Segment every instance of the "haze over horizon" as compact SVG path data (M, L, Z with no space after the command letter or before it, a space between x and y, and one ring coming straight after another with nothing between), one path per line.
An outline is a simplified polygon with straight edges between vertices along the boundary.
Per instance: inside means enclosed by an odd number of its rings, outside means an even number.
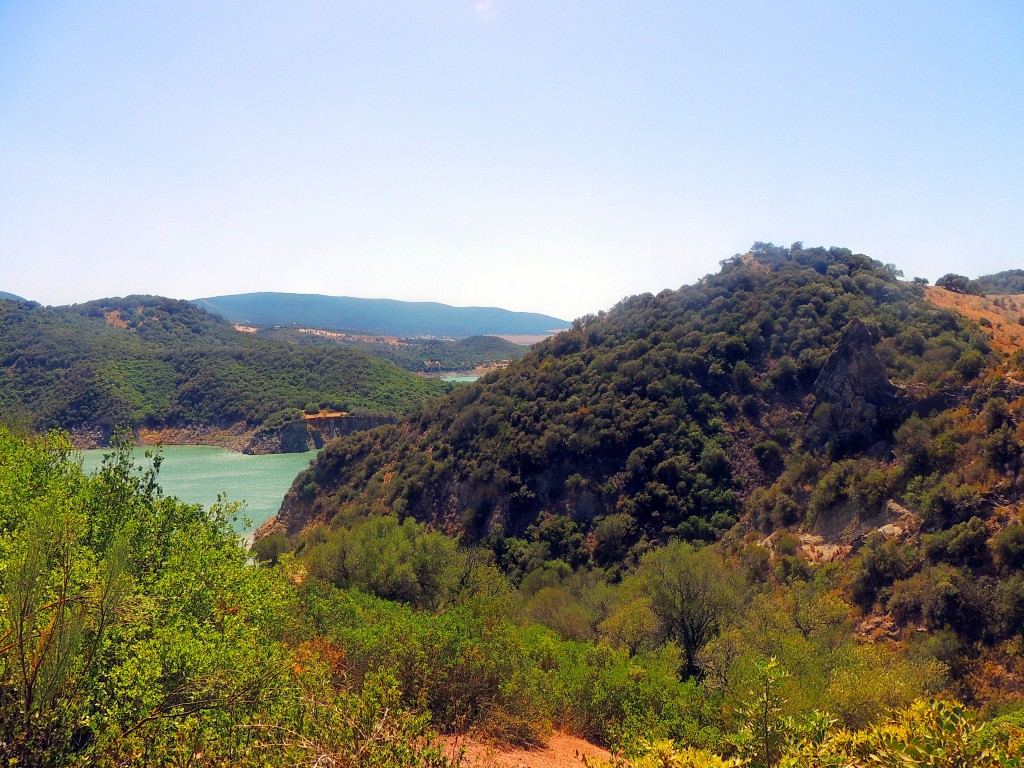
M434 0L268 3L38 4L16 0L0 8L0 289L53 305L138 292L185 298L268 291L424 301L545 313L569 319L607 308L626 295L689 284L756 241L847 247L932 280L949 271L975 275L1024 266L1017 230L1024 199L1024 155L1018 146L1024 119L1024 6L1008 1L969 6L950 2L864 3L843 7L808 2L699 4L662 0L641 3L515 0Z

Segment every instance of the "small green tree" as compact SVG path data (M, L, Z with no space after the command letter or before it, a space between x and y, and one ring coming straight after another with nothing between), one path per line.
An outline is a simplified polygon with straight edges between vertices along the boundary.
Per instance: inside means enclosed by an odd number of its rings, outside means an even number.
M679 644L684 655L683 675L687 677L698 675L700 671L696 660L700 650L717 635L724 620L737 601L737 586L730 570L709 549L696 549L686 542L674 541L664 547L650 552L644 556L632 580L650 598L651 608L661 623L665 636Z
M789 675L775 657L755 663L755 678L747 699L741 705L739 710L740 726L732 741L741 757L745 759L752 768L774 768L782 757L790 738L795 731L795 727L790 719L784 716L786 701L781 692L782 680Z
M948 273L936 280L935 285L953 292L966 293L970 281L966 276L954 273Z

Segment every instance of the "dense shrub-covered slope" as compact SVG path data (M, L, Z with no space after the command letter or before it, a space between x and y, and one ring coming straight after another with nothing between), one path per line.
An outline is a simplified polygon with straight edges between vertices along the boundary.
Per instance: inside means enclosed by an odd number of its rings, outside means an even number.
M841 248L782 248L758 243L750 254L723 262L721 271L681 290L630 297L606 313L577 319L572 329L542 343L522 361L446 397L423 404L417 415L396 426L341 440L327 447L316 464L297 479L278 520L295 531L311 519L328 519L345 510L391 510L440 524L489 542L512 570L549 559L608 564L670 537L713 540L734 525L753 489L770 485L801 445L813 450L807 455L842 454L847 446L819 427L829 421L811 395L815 380L845 328L858 316L875 330L879 339L876 350L893 382L903 386L907 412L942 405L980 372L990 352L984 336L954 315L922 301L920 287L901 281L895 269ZM771 501L785 506L781 491Z
M293 328L260 328L258 335L289 341L293 343L326 345L335 344L354 347L391 362L406 370L421 373L469 372L480 366L489 366L521 358L527 353L528 347L494 336L473 336L456 340L446 339L408 338L401 339L304 330Z
M393 426L335 441L295 483L278 516L278 532L328 520L294 537L268 536L258 544L266 557L292 550L318 579L416 603L439 588L428 563L445 560L429 547L397 545L400 537L365 528L365 520L417 517L430 527L457 534L481 562L495 562L519 589L521 618L544 624L568 639L607 643L635 654L671 645L680 655L681 677L703 678L706 690L744 691L753 661L775 657L791 675L790 711L826 708L857 728L877 717L890 693L941 690L995 714L1024 704L1024 393L1024 351L990 350L995 325L976 324L924 300L922 287L900 280L895 269L844 250L758 246L692 287L628 299L605 315L584 318L506 370L421 407L417 415ZM400 563L401 580L364 568L383 550ZM872 659L885 649L896 649L899 661ZM720 538L719 545L692 549L679 538L698 544Z
M397 413L410 410L427 395L444 392L444 385L418 378L357 350L338 347L304 347L251 337L188 302L149 296L136 296L119 299L106 299L68 307L47 307L0 300L0 418L17 421L34 430L104 426L162 426L186 423L216 425L244 422L253 427L294 414L311 403L344 410L357 409Z
M983 292L994 294L1019 294L1024 293L1024 270L1014 269L997 273L981 276L975 281Z

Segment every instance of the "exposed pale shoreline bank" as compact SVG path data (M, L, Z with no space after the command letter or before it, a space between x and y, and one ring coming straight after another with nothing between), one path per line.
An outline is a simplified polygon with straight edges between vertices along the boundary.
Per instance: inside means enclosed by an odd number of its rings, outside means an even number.
M178 427L150 428L140 428L133 431L134 441L136 446L178 445L199 446L203 445L221 447L241 453L254 453L258 451L246 450L252 446L256 431L242 422L226 428L220 428L203 425L189 425ZM91 429L70 431L71 444L78 450L87 450L108 447L110 443L110 433L102 428L97 427ZM263 451L263 453L275 453L281 451Z
M132 432L136 446L170 445L222 447L236 452L253 455L301 453L320 448L327 442L336 437L394 422L397 417L389 415L355 415L338 412L323 412L270 428L256 427L240 422L225 426L193 424L169 427L151 428L141 427ZM112 432L109 428L95 427L70 431L71 444L79 451L110 446Z

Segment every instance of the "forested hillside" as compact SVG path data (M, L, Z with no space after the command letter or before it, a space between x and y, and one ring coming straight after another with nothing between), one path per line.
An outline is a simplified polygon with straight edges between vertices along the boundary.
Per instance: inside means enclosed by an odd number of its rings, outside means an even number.
M683 649L685 674L709 677L734 667L727 654L755 652L743 638L750 607L719 615L696 635L639 585L670 576L643 577L665 545L718 543L716 550L745 564L750 580L800 592L788 597L798 626L802 600L833 595L838 612L860 638L901 648L920 663L930 659L954 674L942 685L958 696L996 708L1024 699L1024 671L1016 651L1024 630L1024 528L1021 514L1024 423L1023 355L991 350L988 329L924 300L921 286L901 280L895 268L842 249L757 247L691 287L628 299L604 315L584 318L509 368L421 407L418 414L398 424L331 443L292 487L272 532L295 534L311 521L330 521L337 533L314 530L274 546L324 558L324 577L345 584L346 535L353 522L380 515L415 518L481 548L523 592L528 615L576 639L617 637L637 648L671 639ZM628 595L609 602L605 590L622 581ZM710 643L727 657L701 656ZM725 640L731 621L739 634Z
M470 336L455 340L402 340L399 344L367 350L408 370L423 372L468 371L479 367L508 362L524 357L528 348L494 336Z
M328 518L349 506L394 510L491 540L497 550L515 559L564 559L570 563L613 562L671 536L713 542L736 523L755 489L770 486L787 465L805 465L807 479L823 472L822 455L840 456L847 447L886 446L890 433L854 435L830 431L829 404L809 401L817 377L844 330L857 317L879 337L875 349L893 381L904 388L901 417L945 403L943 398L969 384L984 366L990 349L984 336L955 316L922 300L920 288L900 280L892 269L842 249L784 249L765 246L724 263L721 272L683 289L630 298L606 313L580 319L571 330L539 345L522 363L424 407L404 425L334 444L297 484L283 515L295 531L309 512ZM800 505L788 507L780 492L767 513L779 523L795 522Z
M413 408L425 397L443 392L444 385L414 376L358 350L339 347L311 347L261 339L236 331L233 326L187 302L157 297L137 296L120 299L106 299L68 307L48 307L0 301L0 418L37 431L54 429L110 431L113 427L156 427L195 424L217 427L240 423L251 429L276 427L297 418L306 406L344 411L403 413Z
M265 292L195 299L196 304L233 322L267 326L280 325L296 325L314 328L401 337L424 336L455 339L480 335L543 334L567 327L568 321L536 313L516 312L494 307L455 307L434 302L409 302L395 300Z
M984 293L999 294L1024 294L1024 270L1014 269L989 275L981 276L975 281Z
M473 336L457 339L396 338L370 336L312 329L280 328L271 327L258 330L258 335L301 344L336 344L360 349L409 371L421 373L469 372L478 368L502 364L523 357L529 348L495 336Z

